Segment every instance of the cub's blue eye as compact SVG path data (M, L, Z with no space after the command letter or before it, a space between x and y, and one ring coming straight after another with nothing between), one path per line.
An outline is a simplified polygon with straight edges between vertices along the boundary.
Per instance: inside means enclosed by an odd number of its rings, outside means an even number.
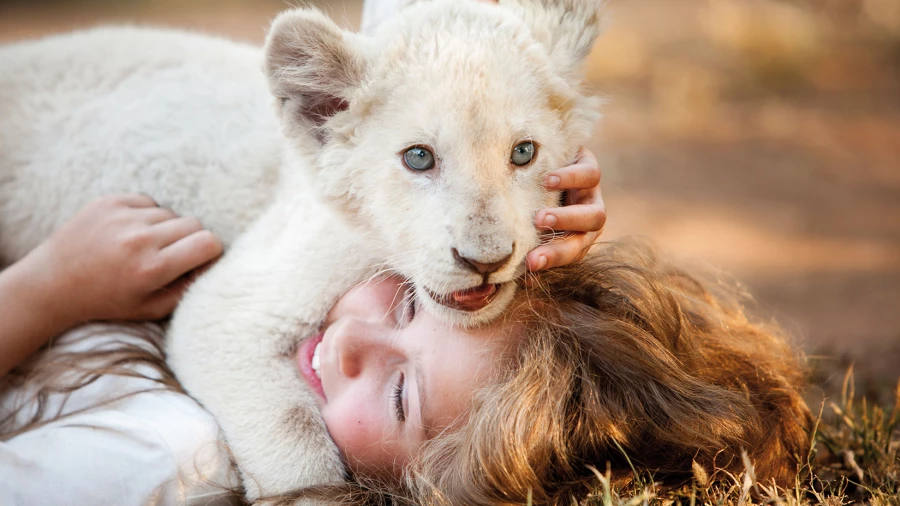
M426 171L432 169L435 165L435 157L431 151L422 147L414 147L407 150L403 155L404 162L409 169L416 171Z
M521 167L527 165L532 162L536 153L536 146L531 142L522 142L513 149L510 160L513 165Z

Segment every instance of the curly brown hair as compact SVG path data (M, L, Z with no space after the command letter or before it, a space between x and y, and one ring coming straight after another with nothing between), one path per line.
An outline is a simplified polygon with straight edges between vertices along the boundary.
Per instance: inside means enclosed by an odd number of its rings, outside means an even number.
M805 362L775 325L752 321L745 308L747 301L734 286L720 281L706 282L660 259L646 244L604 244L580 263L539 274L521 295L509 315L525 328L525 338L501 380L478 391L465 428L433 439L407 474L406 488L412 502L419 504L477 505L524 504L530 494L535 504L572 504L572 497L583 497L598 481L589 466L611 469L613 477L624 480L633 474L631 465L651 471L655 479L675 484L690 478L693 461L707 469L743 470L741 452L746 450L759 480L792 483L809 450L809 433L812 417L800 394L805 378Z

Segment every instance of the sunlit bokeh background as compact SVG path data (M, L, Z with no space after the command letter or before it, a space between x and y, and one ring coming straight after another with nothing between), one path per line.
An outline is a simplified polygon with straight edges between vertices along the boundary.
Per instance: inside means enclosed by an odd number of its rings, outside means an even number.
M607 100L605 115L590 146L600 157L604 173L603 187L610 217L605 237L646 234L672 253L718 266L742 280L770 313L790 329L815 358L820 382L835 383L849 364L855 363L857 390L883 396L900 377L900 0L609 0L609 26L586 65L591 86ZM289 3L269 0L140 0L38 1L0 2L0 41L5 42L104 23L121 22L175 26L261 43L269 20ZM359 26L361 0L312 0L348 28Z

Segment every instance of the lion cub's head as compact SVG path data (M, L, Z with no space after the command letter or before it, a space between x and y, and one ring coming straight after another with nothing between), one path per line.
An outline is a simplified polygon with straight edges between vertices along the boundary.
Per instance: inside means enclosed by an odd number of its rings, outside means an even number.
M274 23L267 43L266 68L286 134L295 149L308 151L310 132L319 141L316 179L322 192L376 237L387 263L414 282L419 298L432 313L466 325L483 322L499 314L513 295L516 277L525 272L524 255L540 243L533 221L537 210L555 205L560 195L542 189L546 172L570 164L597 117L595 100L584 96L578 70L599 32L601 0L501 0L498 6L467 0L435 0L413 4L387 23L371 38L343 30L318 11L301 9L285 12Z

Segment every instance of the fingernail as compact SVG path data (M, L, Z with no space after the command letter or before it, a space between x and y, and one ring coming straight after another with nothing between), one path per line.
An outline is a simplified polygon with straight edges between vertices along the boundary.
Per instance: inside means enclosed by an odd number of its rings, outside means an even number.
M547 266L548 262L547 258L545 256L541 255L538 259L534 270L538 271L543 269Z
M551 175L546 177L545 183L547 188L555 188L559 186L561 182L560 178L559 177L554 175Z
M555 227L558 222L557 218L555 215L547 213L544 217L543 222L543 226L548 228L552 228Z

